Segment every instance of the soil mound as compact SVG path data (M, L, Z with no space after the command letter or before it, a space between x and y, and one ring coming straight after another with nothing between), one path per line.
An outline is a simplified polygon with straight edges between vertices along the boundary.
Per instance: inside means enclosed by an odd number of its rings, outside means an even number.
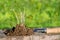
M34 34L33 29L28 28L24 27L26 26L22 24L18 25L17 23L16 27L14 27L10 30L6 30L5 33L7 36L28 36Z

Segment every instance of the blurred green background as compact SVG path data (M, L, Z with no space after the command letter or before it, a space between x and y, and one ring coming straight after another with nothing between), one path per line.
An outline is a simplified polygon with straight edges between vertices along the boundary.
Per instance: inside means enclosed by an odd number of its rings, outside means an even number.
M21 12L24 14L25 14L25 25L28 27L35 28L36 27L40 28L53 27L59 27L60 25L60 0L0 0L0 29L9 28L10 28L14 26L17 26L15 25L21 23L20 18L21 20L21 14L20 16Z

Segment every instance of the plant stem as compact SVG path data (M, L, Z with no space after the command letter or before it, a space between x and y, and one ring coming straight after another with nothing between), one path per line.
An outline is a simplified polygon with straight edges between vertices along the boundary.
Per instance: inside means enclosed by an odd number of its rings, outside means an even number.
M16 12L13 10L14 13L17 20L17 24L19 24L19 20Z

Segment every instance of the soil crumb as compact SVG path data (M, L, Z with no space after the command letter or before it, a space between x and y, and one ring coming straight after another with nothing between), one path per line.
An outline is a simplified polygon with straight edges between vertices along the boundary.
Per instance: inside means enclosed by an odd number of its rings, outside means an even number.
M25 28L27 27L23 24L18 25L17 23L16 27L14 27L10 30L6 30L5 33L7 36L28 36L34 34L33 29L29 28Z

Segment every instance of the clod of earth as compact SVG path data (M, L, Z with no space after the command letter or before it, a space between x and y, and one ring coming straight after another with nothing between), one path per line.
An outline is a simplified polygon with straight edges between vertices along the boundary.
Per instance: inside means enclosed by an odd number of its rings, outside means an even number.
M26 26L22 24L20 25L17 24L15 28L14 26L11 30L6 30L5 33L7 36L26 36L34 34L33 29L28 28L24 27Z

